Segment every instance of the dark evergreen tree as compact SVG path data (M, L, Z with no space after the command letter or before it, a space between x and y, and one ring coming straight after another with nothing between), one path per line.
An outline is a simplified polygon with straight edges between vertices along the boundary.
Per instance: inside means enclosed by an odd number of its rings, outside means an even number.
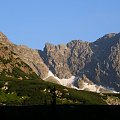
M50 89L52 99L51 97L51 103L52 105L56 105L56 93L55 92L56 90L55 85L54 87Z

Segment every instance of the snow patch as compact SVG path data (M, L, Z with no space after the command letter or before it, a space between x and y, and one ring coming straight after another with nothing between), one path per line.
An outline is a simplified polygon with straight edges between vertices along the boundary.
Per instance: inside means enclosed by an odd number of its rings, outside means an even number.
M101 86L98 86L94 84L90 84L85 82L83 82L83 87L79 90L83 90L88 89L90 91L99 93L100 92L100 88L105 89Z
M74 76L69 77L71 78L65 79L66 78L61 79L56 76L49 70L48 75L47 77L42 80L44 80L51 76L55 78L61 85L66 86L70 86L72 88L79 90L83 90L88 89L90 91L100 93L101 91L101 89L108 90L110 90L114 93L119 93L113 90L114 89L106 88L104 87L100 85L100 86L97 85L93 83L93 84L88 83L84 81L83 83L83 87L81 89L76 87L76 86L73 85L74 82L77 78Z
M83 82L83 87L80 89L78 90L83 90L88 89L90 91L100 93L101 91L102 90L111 92L110 91L113 93L119 93L112 88L107 87L107 88L100 85L100 86L97 85L93 83L94 84L90 84L86 82Z
M65 78L61 79L55 76L54 75L49 69L48 76L47 77L42 80L44 80L51 76L55 78L55 79L59 81L60 84L64 86L68 86L68 85L72 84L73 80L74 82L75 76L71 76L70 78L66 79Z

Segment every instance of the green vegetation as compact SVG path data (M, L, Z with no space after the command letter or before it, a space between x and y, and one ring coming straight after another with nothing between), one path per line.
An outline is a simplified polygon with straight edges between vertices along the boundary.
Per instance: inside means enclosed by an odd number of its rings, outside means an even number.
M0 81L0 88L2 89L6 82L8 82L8 86L7 84L8 89L4 91L2 90L1 92L0 90L0 102L1 104L10 105L47 105L45 104L49 105L52 104L53 97L55 97L56 101L56 104L68 104L85 105L106 105L106 103L101 96L97 93L90 92L84 91L80 91L62 86L57 84L52 83L43 81L44 80L13 80L9 81ZM55 89L56 90L52 92L56 94L52 97L53 93L51 92L54 87ZM23 100L20 98L27 98ZM5 98L3 99L1 99L1 98ZM12 94L13 93L15 94Z
M14 80L12 79L17 80L21 80L18 78L22 78L22 81L24 79L25 80L30 79L28 80L41 79L33 72L29 74L28 74L24 72L18 67L14 67L12 71L12 74L9 70L3 69L3 70L0 74L0 81L4 80L2 81L7 80Z
M8 91L8 93L1 91L0 92L0 105L11 105L9 106L13 105L11 106L15 105L14 106L18 105L22 105L23 104L25 100L29 99L29 97L27 96L16 96L18 95L14 92L10 93Z
M18 67L14 67L12 71L12 73L16 79L17 78L22 77L24 80L29 78L30 79L38 79L39 77L34 73L28 74L24 72Z
M4 64L10 63L12 61L9 59L1 58L0 56L0 62L2 62Z
M120 94L118 93L104 93L104 97L110 96L111 97L118 97L120 100Z

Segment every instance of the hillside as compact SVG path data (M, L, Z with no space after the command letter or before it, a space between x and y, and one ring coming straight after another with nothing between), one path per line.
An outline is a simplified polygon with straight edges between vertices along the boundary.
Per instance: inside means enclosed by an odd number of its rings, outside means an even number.
M120 74L119 63L119 50L120 42L119 44L120 37L120 33L113 33L107 34L93 42L85 42L81 40L73 40L65 45L63 44L57 45L53 45L49 43L46 43L43 51L41 50L35 50L23 45L16 45L9 41L7 37L2 33L0 33L0 43L5 45L3 46L7 46L7 49L18 55L19 58L25 63L41 78L45 80L49 76L49 72L51 72L52 77L54 77L54 83L56 78L58 78L56 82L61 84L65 86L69 84L69 86L77 87L79 90L81 87L79 81L81 80L86 81L82 79L86 76L85 79L87 78L88 80L92 82L93 87L95 86L97 87L93 90L98 92L97 88L101 86L108 91L115 91L119 92L120 90L120 77L119 72ZM91 91L90 86L85 86L83 90L87 90ZM68 84L64 82L67 80ZM70 79L73 78L73 80Z
M34 50L25 46L21 45L16 45L10 42L4 34L0 32L0 105L2 106L6 105L7 106L18 106L45 105L49 105L53 104L58 105L68 105L72 104L77 105L120 105L119 94L115 92L119 90L119 40L120 34L108 34L99 39L92 43L85 42L78 40L74 40L65 45L62 44L57 46L47 43L43 51L39 50ZM106 75L106 77L103 76Z
M21 106L30 105L48 105L55 104L52 102L55 102L56 105L61 105L61 104L65 105L65 104L87 105L102 105L107 104L102 98L100 94L96 93L89 92L85 91L80 91L70 88L65 87L60 85L49 82L47 82L40 80L24 80L20 81L16 80L13 80L9 81L0 81L0 88L1 86L0 95L0 104L3 105L11 106L12 105L18 106L23 105ZM55 96L55 100L54 98Z
M25 63L21 60L17 54L10 50L9 49L5 44L1 43L0 44L0 80L6 80L6 79L8 80L17 79L21 80L26 79L38 79L38 77L32 69Z
M84 91L80 91L73 89L72 89L59 85L58 86L59 82L57 84L51 83L51 81L56 83L56 79L52 79L55 77L48 77L45 82L39 77L29 65L24 62L23 58L20 57L27 49L29 52L26 52L27 55L23 55L26 56L30 53L30 48L24 48L24 46L20 52L17 47L16 49L17 46L13 44L1 33L0 44L0 105L3 106L18 106L45 105L50 105L54 103L53 95L55 95L56 104L60 105L63 104L75 104L79 105L86 104L106 104L97 93L91 93ZM18 50L21 54L16 54L18 53ZM17 52L13 52L15 51L15 48Z

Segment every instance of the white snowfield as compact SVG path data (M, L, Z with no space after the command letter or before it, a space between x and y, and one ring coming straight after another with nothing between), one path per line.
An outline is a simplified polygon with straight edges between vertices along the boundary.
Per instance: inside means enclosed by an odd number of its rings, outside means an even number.
M79 90L83 90L87 89L94 92L100 92L100 88L102 88L102 86L97 87L95 84L92 84L92 85L85 82L83 84L83 88Z
M83 88L79 89L80 90L86 90L87 89L89 91L100 93L101 91L101 89L106 90L108 90L115 93L116 91L106 88L100 85L101 86L99 86L95 84L90 84L86 82L83 82Z
M75 76L71 76L71 78L67 79L59 79L58 77L54 76L54 75L49 69L48 75L45 79L44 77L44 80L50 77L51 76L55 78L57 80L58 80L61 85L66 86L72 84L72 83L74 80Z
M114 93L119 93L115 91L104 87L100 85L101 86L99 86L95 84L90 84L86 82L83 82L83 87L80 89L73 85L73 83L76 79L75 76L71 76L71 78L67 79L62 78L64 79L57 78L59 77L54 76L54 75L49 69L48 76L47 77L42 80L44 80L50 77L50 76L54 77L57 81L59 81L60 84L64 86L71 86L71 88L78 89L79 90L83 90L88 89L90 91L100 93L100 89L104 89L105 90L106 89L107 91L107 89L112 91Z

